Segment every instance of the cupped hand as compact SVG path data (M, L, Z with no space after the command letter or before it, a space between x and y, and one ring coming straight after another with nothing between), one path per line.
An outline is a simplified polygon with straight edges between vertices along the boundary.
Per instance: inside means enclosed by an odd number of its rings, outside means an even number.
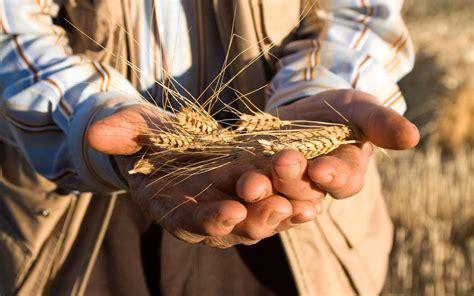
M154 125L160 118L153 118L153 114L139 106L132 106L123 109L101 120L94 122L87 131L87 140L89 145L96 150L113 155L122 175L126 179L133 199L159 222L161 226L179 238L190 243L203 242L209 245L219 247L227 247L237 244L252 244L277 232L282 229L287 229L295 224L290 221L297 215L296 222L303 217L308 220L316 218L317 209L311 201L291 201L272 189L271 182L261 168L265 168L246 165L241 166L237 164L187 178L174 183L157 175L131 175L127 173L137 159L129 155L140 150L140 137L153 120ZM252 200L239 198L236 192L242 189L257 196Z
M260 190L266 192L275 191L288 198L290 202L311 202L321 211L321 200L327 192L334 198L346 198L354 195L360 191L364 184L364 176L375 145L382 148L402 150L415 147L419 140L419 133L417 128L405 118L396 112L381 105L376 98L366 93L352 90L325 91L317 95L299 100L291 104L272 111L273 114L285 120L305 120L343 123L352 125L359 129L363 135L365 141L359 144L343 145L327 155L308 161L296 151L286 150L279 152L273 157L271 173L261 177L260 183L267 185ZM251 200L256 197L242 184L238 192L240 197L246 200ZM307 221L303 215L298 222L303 222ZM299 220L292 216L293 221Z

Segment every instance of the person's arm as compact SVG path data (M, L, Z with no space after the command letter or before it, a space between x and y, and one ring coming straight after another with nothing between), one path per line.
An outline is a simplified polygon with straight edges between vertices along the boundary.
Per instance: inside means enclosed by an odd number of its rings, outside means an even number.
M414 51L406 28L400 14L403 0L320 0L316 2L308 1L307 5L313 5L310 12L301 24L297 40L289 43L279 64L279 70L272 81L266 109L272 110L279 106L283 106L300 98L317 94L323 91L339 89L354 89L368 93L376 97L382 105L391 107L400 113L405 111L405 102L396 83L400 78L411 70L414 60Z
M405 102L396 82L412 68L414 59L413 49L407 31L400 14L403 0L321 0L319 1L305 1L315 4L300 26L297 39L287 44L276 74L270 84L266 110L275 114L284 119L312 120L347 123L340 116L325 104L326 101L354 126L359 128L367 141L364 145L345 145L327 155L317 158L305 165L305 172L300 174L298 178L290 181L284 180L274 172L271 177L274 187L282 194L292 199L309 200L316 188L336 198L345 198L353 196L363 188L366 169L372 154L372 143L380 147L390 149L406 149L414 147L419 142L419 133L416 127L399 114L406 110ZM295 157L274 159L274 167L287 163L298 163Z
M110 156L92 149L84 140L85 133L89 125L96 120L111 114L121 107L138 103L139 95L129 82L111 67L72 53L64 30L52 23L60 7L50 1L20 0L0 0L0 89L1 115L0 136L3 141L7 141L17 146L27 160L38 172L56 183L63 188L73 190L106 192L125 187L112 165Z

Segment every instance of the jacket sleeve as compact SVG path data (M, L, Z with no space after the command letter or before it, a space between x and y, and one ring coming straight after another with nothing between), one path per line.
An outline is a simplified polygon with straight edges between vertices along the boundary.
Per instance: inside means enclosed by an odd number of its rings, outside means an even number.
M297 38L285 47L283 56L277 66L277 72L268 89L267 109L271 110L305 96L315 95L320 92L333 89L355 89L370 93L377 97L383 105L393 108L402 114L407 107L396 82L412 69L414 61L414 50L407 31L400 14L403 0L320 0L318 1L307 1L305 16L297 33Z
M112 113L120 107L137 103L140 95L125 78L108 66L89 60L83 56L73 55L63 28L53 25L53 20L57 15L59 6L51 1L21 0L0 0L0 100L1 104L0 121L0 139L16 146L37 171L63 188L71 190L108 192L116 190L125 186L113 168L110 157L92 149L85 143L84 134L91 122Z

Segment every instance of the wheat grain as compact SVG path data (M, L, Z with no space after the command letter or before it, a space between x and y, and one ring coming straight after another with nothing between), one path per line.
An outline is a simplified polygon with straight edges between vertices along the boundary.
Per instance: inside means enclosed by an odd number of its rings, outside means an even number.
M236 124L237 128L236 129L237 132L245 131L249 132L256 131L262 131L275 130L279 129L284 126L289 124L289 122L280 120L279 118L265 112L259 112L252 115L250 114L242 114L239 116L240 120Z
M231 142L237 135L229 129L222 128L216 120L202 109L200 113L184 106L180 111L176 113L175 120L175 124L184 132L193 136L197 142L218 143L226 143Z
M187 107L183 107L180 111L176 113L175 123L188 133L197 135L208 134L212 134L217 132L220 128L219 124L210 116L208 114L196 112Z
M163 132L157 133L149 137L149 139L152 143L152 145L161 148L175 151L196 150L202 150L202 145L194 140L196 139L189 136L182 134L167 132Z

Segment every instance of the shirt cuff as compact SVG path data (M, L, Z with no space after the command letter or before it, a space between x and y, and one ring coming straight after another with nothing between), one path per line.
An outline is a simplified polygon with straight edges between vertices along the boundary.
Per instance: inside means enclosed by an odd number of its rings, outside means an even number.
M111 192L128 188L120 174L115 168L113 164L112 156L95 150L89 146L85 138L86 132L89 126L94 122L112 114L122 107L140 104L139 100L130 96L124 97L122 93L114 92L103 92L92 96L83 103L79 105L72 119L67 141L69 148L71 162L76 169L82 182L80 191Z

